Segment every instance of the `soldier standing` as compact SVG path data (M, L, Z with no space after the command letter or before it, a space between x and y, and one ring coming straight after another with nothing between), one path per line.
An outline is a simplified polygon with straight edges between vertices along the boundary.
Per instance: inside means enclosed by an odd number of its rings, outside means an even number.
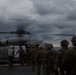
M70 74L66 74L69 75L76 75L76 36L73 36L71 40L72 42L73 47L70 49L71 50L66 53L65 61L63 62L67 62L64 64L68 65L67 64L69 65L68 70L70 67Z
M50 75L50 74L54 75L55 73L55 68L56 56L56 51L55 51L51 48L53 48L53 45L51 44L47 44L47 50L45 54L45 58L44 62L45 60L45 65L46 75Z
M13 62L14 52L14 47L12 45L11 48L8 49L8 57L9 63L9 67L12 67L13 66Z
M43 45L39 45L38 48L38 50L35 56L34 61L37 61L37 75L40 75L41 73L41 66L43 62L45 54L44 47Z
M30 55L30 61L32 65L32 71L36 70L35 69L36 63L36 61L33 61L35 56L37 52L36 46L34 45L33 44L30 48L30 53L29 51Z
M16 56L19 52L19 58L21 67L22 66L24 66L25 56L25 52L21 46L19 47L21 48L17 51Z
M30 62L30 45L28 44L25 45L26 49L26 62L29 66Z
M57 53L57 61L58 67L60 71L60 75L65 75L64 72L65 74L64 66L61 64L64 62L62 62L64 58L66 53L69 49L68 46L69 44L67 40L65 39L60 42L61 44L61 48Z

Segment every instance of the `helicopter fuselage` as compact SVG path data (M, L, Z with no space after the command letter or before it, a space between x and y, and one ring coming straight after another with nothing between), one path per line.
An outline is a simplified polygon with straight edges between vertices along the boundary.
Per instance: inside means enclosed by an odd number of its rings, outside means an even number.
M0 39L0 46L4 46L13 45L20 45L33 44L38 44L42 43L42 41L30 39L22 38L12 38L14 39L8 38L10 39Z

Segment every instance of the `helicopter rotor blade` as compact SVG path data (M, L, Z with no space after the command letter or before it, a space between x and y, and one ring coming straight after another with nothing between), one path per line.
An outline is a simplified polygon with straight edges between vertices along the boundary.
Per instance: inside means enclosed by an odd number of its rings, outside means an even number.
M30 32L26 31L22 32L22 30L18 30L18 31L6 32L0 32L0 34L32 34Z
M17 32L0 32L0 34L15 34Z
M58 34L54 33L46 33L40 32L42 33L38 32L40 33L33 33L35 34L46 35L51 35L62 36L74 36L76 34L66 34L58 33L60 34L56 33Z
M74 36L74 34L49 34L47 35L52 35L63 36Z
M76 34L58 34L54 33L56 34L52 33L54 34L48 33L31 33L27 31L21 29L21 30L14 31L10 32L0 32L0 34L19 34L23 35L28 34L40 34L51 35L64 36L74 36Z

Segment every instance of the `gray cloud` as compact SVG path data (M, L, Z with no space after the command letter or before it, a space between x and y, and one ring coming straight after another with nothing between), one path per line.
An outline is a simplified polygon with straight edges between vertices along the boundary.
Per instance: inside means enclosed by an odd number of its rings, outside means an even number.
M76 21L76 10L75 10L71 12L67 15L67 19L71 21Z
M74 0L12 0L14 1L10 0L0 0L0 31L7 31L16 30L18 26L19 25L23 25L25 30L32 32L30 33L34 33L37 34L32 36L35 37L38 39L43 40L47 42L52 42L55 46L59 45L60 40L65 39L63 38L69 39L70 42L71 37L59 36L48 35L48 34L61 33L61 34L65 33L70 34L70 33L72 34L74 33L75 35L76 31L75 32L76 28L76 24L75 26L76 22L76 1Z

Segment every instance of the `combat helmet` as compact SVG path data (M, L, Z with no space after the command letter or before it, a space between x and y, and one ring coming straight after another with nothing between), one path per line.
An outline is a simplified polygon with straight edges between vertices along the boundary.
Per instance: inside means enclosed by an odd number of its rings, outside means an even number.
M12 50L14 47L15 46L11 46Z
M47 43L47 48L51 48L49 49L53 48L53 45L49 43L48 45Z
M61 46L68 46L69 44L69 42L65 39L60 42L61 44Z
M73 45L76 45L76 35L74 35L71 40Z
M45 49L44 45L41 45L41 43L38 47L38 49L43 50Z

